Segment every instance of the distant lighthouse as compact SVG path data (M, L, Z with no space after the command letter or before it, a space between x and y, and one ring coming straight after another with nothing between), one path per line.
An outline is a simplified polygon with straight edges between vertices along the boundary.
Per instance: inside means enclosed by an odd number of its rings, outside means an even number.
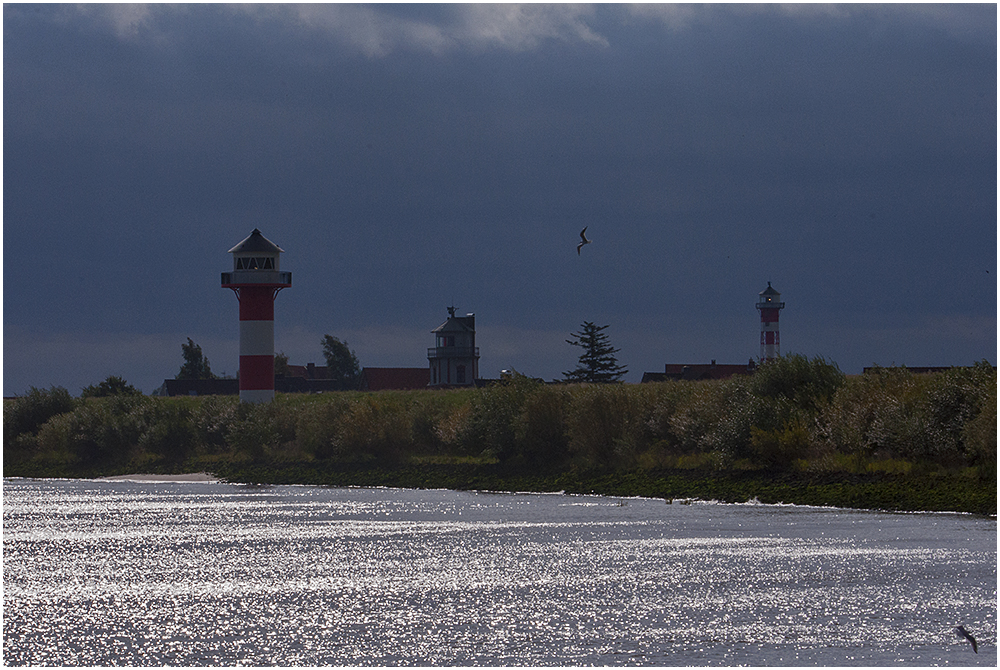
M279 271L279 256L283 250L267 239L255 228L251 234L229 251L233 256L233 272L222 272L221 287L232 289L238 298L240 326L239 388L241 402L261 403L274 400L274 299L280 290L291 286L291 273Z
M428 356L430 367L430 387L457 386L473 386L478 375L479 348L475 344L475 315L470 313L463 317L456 316L456 307L448 307L449 319L432 331L436 337L436 346L428 349Z
M759 294L759 298L756 308L760 311L761 321L760 352L760 362L763 363L774 359L780 356L779 319L779 310L784 309L784 303L780 301L780 293L771 287L771 283L769 281L767 288Z

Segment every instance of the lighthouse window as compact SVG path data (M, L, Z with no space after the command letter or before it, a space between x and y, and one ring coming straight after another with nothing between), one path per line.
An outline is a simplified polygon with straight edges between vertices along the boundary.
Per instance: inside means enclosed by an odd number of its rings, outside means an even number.
M253 270L266 269L264 270L274 269L274 259L271 257L250 257L246 258L236 258L236 270Z

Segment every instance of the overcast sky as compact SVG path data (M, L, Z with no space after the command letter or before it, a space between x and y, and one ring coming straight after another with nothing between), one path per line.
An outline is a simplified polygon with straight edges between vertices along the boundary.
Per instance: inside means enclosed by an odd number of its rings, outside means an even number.
M220 287L220 273L233 267L227 250L256 228L285 250L281 262L294 281L276 300L275 345L294 364L323 363L320 341L325 333L346 340L364 366L422 367L449 304L476 315L481 377L497 377L503 368L550 380L575 367L580 350L564 342L586 320L604 326L632 383L669 363L744 363L760 354L757 294L771 282L787 305L780 317L781 352L825 357L850 374L868 365L967 365L997 356L997 6L980 5L694 6L638 5L3 5L4 199L4 396L59 384L74 393L115 373L148 393L179 371L186 337L201 345L216 374L238 369L238 305L233 293ZM575 250L583 226L594 243Z

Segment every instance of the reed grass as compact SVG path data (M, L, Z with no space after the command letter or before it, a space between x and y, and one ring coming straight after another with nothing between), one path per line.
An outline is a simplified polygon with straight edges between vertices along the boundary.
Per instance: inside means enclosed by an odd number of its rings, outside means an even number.
M743 495L742 473L753 478L752 488L768 496L766 482L791 476L805 492L812 478L829 475L866 477L880 484L879 500L906 499L885 493L888 480L897 488L932 477L984 489L996 508L996 371L987 363L920 376L895 367L846 378L832 362L792 355L764 366L753 376L701 382L672 381L650 384L548 385L517 375L488 388L439 391L340 392L314 395L279 394L274 403L246 406L233 397L158 398L132 395L73 399L63 389L37 390L4 405L4 471L7 476L115 474L135 468L150 470L210 469L235 473L296 471L305 480L333 483L350 479L417 482L421 469L451 483L522 481L568 482L582 473L603 472L618 478L609 490L629 490L621 478L636 475L644 492L663 489L649 478L675 476L688 483L695 472L708 482L693 488L708 494L726 482L725 496ZM820 497L848 500L833 487ZM953 496L926 493L924 497L951 501ZM983 495L966 492L980 509Z

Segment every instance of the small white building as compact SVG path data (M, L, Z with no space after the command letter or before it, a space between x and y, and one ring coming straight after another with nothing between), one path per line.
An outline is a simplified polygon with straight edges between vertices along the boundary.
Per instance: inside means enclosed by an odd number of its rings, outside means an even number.
M427 349L430 368L430 387L455 386L473 386L478 376L479 350L475 342L475 315L470 313L463 317L455 316L455 307L448 307L449 317L443 324L431 331L436 336L436 346Z

